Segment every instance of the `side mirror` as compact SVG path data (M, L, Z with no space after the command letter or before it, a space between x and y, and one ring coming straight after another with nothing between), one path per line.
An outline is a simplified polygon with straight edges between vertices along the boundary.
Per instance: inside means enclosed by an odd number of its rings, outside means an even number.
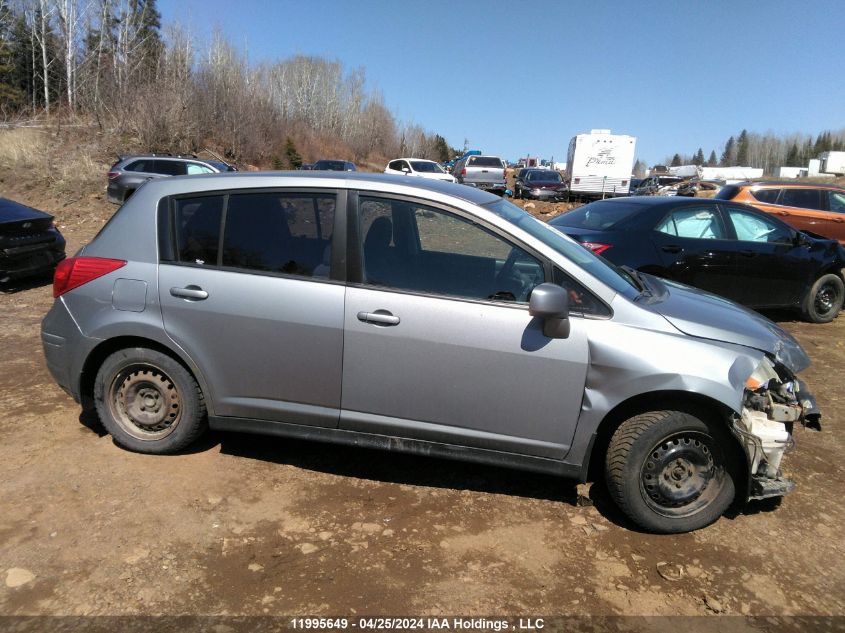
M409 168L405 167L403 167L401 171L405 174L407 175L411 173L411 171Z
M568 318L569 306L568 292L562 287L552 283L543 283L534 288L529 299L529 312L531 316L544 319L543 334L550 338L568 338L570 331L570 323Z

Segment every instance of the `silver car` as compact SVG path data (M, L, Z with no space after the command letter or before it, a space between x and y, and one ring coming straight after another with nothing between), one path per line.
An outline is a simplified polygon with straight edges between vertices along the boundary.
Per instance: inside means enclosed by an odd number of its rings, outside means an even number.
M242 173L160 179L142 186L85 249L59 265L54 282L55 303L41 325L44 352L55 381L85 407L93 407L116 442L129 450L154 454L179 452L208 428L312 439L508 466L582 479L602 472L612 497L636 525L657 532L685 532L713 523L733 502L783 495L795 486L781 474L780 461L796 422L817 426L820 415L807 388L795 375L810 364L799 344L777 325L738 305L691 288L613 266L504 199L473 188L415 178L365 174L300 172L285 174Z

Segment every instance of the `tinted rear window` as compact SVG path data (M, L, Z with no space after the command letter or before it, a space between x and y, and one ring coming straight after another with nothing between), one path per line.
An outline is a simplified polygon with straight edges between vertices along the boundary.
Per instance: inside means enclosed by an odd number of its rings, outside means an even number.
M597 201L571 211L551 220L549 224L558 227L564 227L583 228L599 230L611 230L645 208L640 204L628 204L621 202Z
M180 161L164 160L154 160L152 171L147 166L147 171L151 171L158 174L173 176L184 175L187 173L186 164Z
M337 161L326 160L322 161L318 161L314 166L314 170L318 170L346 171L347 167L347 163L343 161Z
M739 187L731 185L726 185L721 188L714 197L717 199L730 200L737 196L740 191Z
M217 265L221 218L224 200L222 195L189 198L182 198L175 201L175 230L178 261L202 265Z
M777 200L780 190L781 189L759 189L757 190L752 190L751 195L757 200L764 203L774 204Z
M504 168L501 159L495 157L479 156L473 156L467 159L467 165L478 167L485 167Z

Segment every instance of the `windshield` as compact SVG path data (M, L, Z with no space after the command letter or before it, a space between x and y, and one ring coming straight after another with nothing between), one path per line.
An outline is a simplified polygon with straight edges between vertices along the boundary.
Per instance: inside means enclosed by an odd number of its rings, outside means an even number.
M583 206L556 217L549 222L554 227L568 227L601 230L613 230L639 210L645 207L641 204L623 201L625 199L613 199L602 201L597 201Z
M442 169L438 164L434 162L424 161L410 161L412 166L413 170L417 172L428 173L444 173Z
M563 255L568 259L612 289L630 298L636 297L639 293L639 285L629 274L564 235L549 225L535 218L517 206L503 199L494 201L481 206L522 229L534 237Z
M527 176L527 181L532 182L542 181L545 182L561 182L561 176L558 172L550 171L530 171Z

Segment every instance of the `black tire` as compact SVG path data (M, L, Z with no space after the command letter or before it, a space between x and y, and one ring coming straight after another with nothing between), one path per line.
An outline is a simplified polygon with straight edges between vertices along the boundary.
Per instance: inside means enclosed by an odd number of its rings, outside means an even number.
M516 199L520 199L521 197L520 192L518 187L515 187L513 191L513 198Z
M845 285L841 277L835 274L825 274L815 281L804 300L802 308L802 315L808 321L815 323L827 323L836 318L842 308L845 297Z
M735 441L724 428L706 422L688 413L677 411L657 411L638 415L622 423L612 436L606 456L606 481L609 492L620 509L640 527L655 533L680 533L696 530L715 522L734 501L736 466L731 459L732 452L728 443Z
M155 350L138 347L119 350L106 358L96 376L94 388L95 406L101 422L117 444L132 451L151 454L170 454L178 452L198 439L207 428L206 409L202 392L191 373L170 356Z

